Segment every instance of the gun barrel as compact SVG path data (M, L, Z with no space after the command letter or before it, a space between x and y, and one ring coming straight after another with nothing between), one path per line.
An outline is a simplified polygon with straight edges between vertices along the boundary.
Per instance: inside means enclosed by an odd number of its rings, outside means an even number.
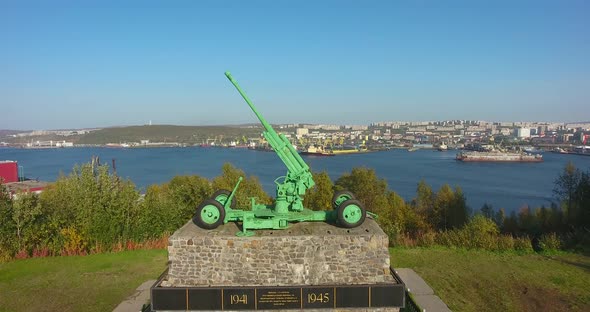
M225 74L225 75L238 91L250 107L262 124L267 131L271 132L275 132L273 128L267 122L262 116L256 109L252 102L250 100L242 90L237 82L237 81L234 80L229 71L228 70Z
M292 174L298 176L307 173L308 187L312 187L314 183L310 172L309 171L309 167L293 147L287 138L283 135L279 135L267 122L256 109L249 99L241 89L236 81L232 77L230 72L225 72L226 76L235 87L256 115L266 130L263 134L264 136L280 158L287 167L288 171Z

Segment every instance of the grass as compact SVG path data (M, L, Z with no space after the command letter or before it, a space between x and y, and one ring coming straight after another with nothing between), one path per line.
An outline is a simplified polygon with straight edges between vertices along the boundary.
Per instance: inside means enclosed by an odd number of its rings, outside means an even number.
M588 282L590 278L590 258L579 254L563 253L552 255L500 253L442 248L395 248L391 250L392 266L399 268L412 268L432 287L437 295L454 311L590 311L590 289Z
M552 255L497 253L439 248L395 248L391 250L393 267L412 268L428 282L436 293L454 311L590 311L590 258L579 254L563 253ZM133 293L136 287L147 280L157 278L166 267L166 250L139 250L86 256L56 257L21 260L0 264L0 311L110 311L125 298Z
M139 250L83 256L59 257L40 258L14 261L9 263L0 264L0 311L112 311L123 299L132 294L139 285L149 279L155 279L165 270L167 259L166 250Z

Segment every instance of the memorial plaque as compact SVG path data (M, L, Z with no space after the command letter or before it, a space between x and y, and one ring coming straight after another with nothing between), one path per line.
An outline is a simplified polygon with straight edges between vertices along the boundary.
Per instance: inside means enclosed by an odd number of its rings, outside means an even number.
M256 290L257 309L300 309L302 306L301 298L302 288L260 288Z
M401 307L404 306L405 300L405 296L400 296L395 288L390 287L386 286L372 286L370 295L371 301L371 307L388 307L397 306Z
M313 288L303 288L303 308L310 308L308 309L317 308L334 308L335 306L334 295L335 287L321 287Z
M243 288L228 288L223 290L222 310L256 310L256 303L255 290L250 288L251 289Z
M161 287L163 276L151 287L152 311L227 311L250 310L289 310L359 308L405 307L405 287L403 283L395 273L391 271L392 275L396 278L397 284L365 285L344 286L340 285L299 285L294 287L282 286L259 287L255 286L229 287Z
M157 291L151 291L152 303L152 309L157 310L187 310L187 289L182 288L178 289L172 288L166 289L160 289Z
M222 310L222 289L188 289L188 310Z
M370 307L369 302L370 302L369 295L369 287L341 287L336 290L336 307L344 308L347 307Z

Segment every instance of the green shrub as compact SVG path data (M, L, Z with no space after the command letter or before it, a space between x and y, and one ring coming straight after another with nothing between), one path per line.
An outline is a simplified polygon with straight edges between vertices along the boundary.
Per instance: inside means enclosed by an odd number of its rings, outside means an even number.
M560 249L562 245L561 240L556 233L548 233L550 234L545 234L541 236L539 240L539 244L540 248L544 251L549 251L553 252L558 250Z
M518 251L527 252L533 252L532 244L530 239L527 235L523 237L518 237L514 238L514 249Z
M436 233L432 231L428 231L418 236L417 241L418 246L425 247L429 247L435 245Z
M392 247L395 246L399 246L400 239L399 239L401 234L402 236L402 231L400 226L398 225L400 224L395 223L391 220L389 219L379 218L378 217L377 222L381 228L388 237L389 241L389 245Z
M252 176L246 177L246 174L241 170L228 163L225 163L222 168L222 174L212 180L212 192L223 189L230 191L232 191L240 177L244 178L240 185L236 194L237 208L250 210L251 206L251 198L253 197L257 199L257 203L264 204L271 204L273 199L265 192L256 176Z
M497 239L499 232L498 228L494 221L481 215L475 215L462 229L458 230L461 232L460 239L462 240L461 245L468 248L473 248L491 250L497 250Z
M515 244L514 238L510 235L499 235L497 238L497 250L500 251L510 251L514 250Z

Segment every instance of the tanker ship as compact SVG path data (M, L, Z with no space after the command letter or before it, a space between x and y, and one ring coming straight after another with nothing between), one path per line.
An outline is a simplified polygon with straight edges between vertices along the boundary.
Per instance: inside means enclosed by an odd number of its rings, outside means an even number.
M456 159L457 160L465 162L542 162L543 158L541 154L520 153L504 152L482 152L473 151L469 152L461 152L457 154Z

